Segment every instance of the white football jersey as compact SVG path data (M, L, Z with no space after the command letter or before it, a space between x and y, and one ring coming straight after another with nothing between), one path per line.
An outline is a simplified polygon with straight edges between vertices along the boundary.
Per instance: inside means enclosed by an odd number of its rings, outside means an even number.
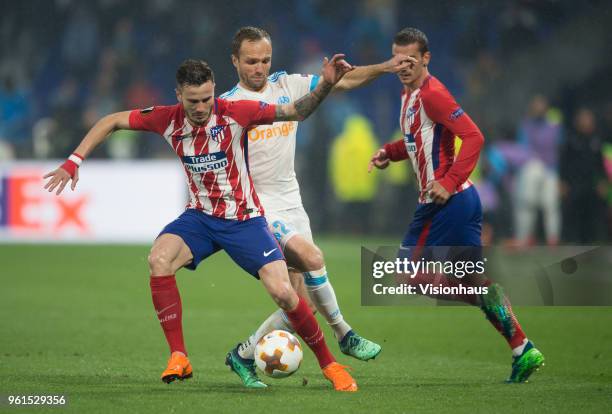
M248 145L248 166L256 191L263 206L266 211L280 211L295 208L302 205L299 187L295 172L294 163L298 122L294 121L285 121L255 127L247 131ZM287 74L283 71L270 75L266 86L262 92L255 92L245 89L239 84L219 97L228 100L252 100L261 101L271 104L285 104L293 102L308 93L315 88L320 77L316 75Z

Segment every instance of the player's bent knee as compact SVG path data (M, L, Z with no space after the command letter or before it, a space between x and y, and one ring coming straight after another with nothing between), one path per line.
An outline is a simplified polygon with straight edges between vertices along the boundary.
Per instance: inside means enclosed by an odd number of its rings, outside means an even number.
M148 257L149 267L152 273L156 275L162 273L171 273L171 268L172 260L168 256L163 250L152 250Z
M193 257L190 249L179 236L172 234L162 234L155 242L148 257L148 262L152 275L156 276L173 274L179 269L185 265L190 263Z
M258 272L261 280L265 288L274 301L284 310L291 310L297 305L298 297L292 285L288 276L288 271L285 262L280 260L265 264Z
M315 244L299 235L296 235L287 242L284 251L289 265L304 272L320 269L325 265L323 254L319 248Z
M166 275L175 273L177 269L174 268L178 266L174 263L180 254L180 248L177 254L176 249L172 249L167 246L154 246L151 251L148 257L148 261L150 269L153 275Z
M304 266L306 271L311 271L320 269L324 267L325 265L323 254L319 248L315 246L304 258Z
M289 284L283 284L276 287L270 291L270 294L278 306L284 310L290 310L296 306L298 299L297 295L295 291Z
M290 301L291 296L293 291L292 287L285 284L279 285L272 288L269 292L271 296L276 303L280 305Z

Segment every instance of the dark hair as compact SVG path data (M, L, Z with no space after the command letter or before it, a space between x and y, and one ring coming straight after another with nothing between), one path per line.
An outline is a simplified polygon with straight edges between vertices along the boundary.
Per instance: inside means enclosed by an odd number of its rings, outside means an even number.
M180 87L184 85L188 85L199 86L209 81L214 82L214 74L208 63L202 60L188 59L183 61L177 70L176 77L177 85Z
M239 52L243 41L255 41L263 39L267 39L271 44L271 37L269 33L263 29L255 27L250 26L246 26L239 29L235 34L232 41L232 54L237 57L239 56Z
M394 44L398 45L403 46L415 43L418 43L419 47L419 51L423 54L429 51L428 44L428 40L426 35L421 31L415 28L408 27L403 29L396 34L394 38Z

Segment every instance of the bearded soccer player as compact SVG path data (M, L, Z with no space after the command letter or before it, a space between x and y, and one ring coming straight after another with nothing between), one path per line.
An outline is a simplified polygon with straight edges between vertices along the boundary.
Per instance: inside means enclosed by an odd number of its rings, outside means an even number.
M248 131L250 172L259 197L266 210L266 217L274 234L283 250L289 266L292 283L303 296L310 299L332 329L343 353L364 361L375 358L381 351L380 345L359 336L345 320L340 310L334 290L329 279L322 252L314 243L308 216L303 206L294 166L298 122L286 121L267 126L258 126ZM264 29L253 27L243 27L236 32L232 44L232 62L237 71L239 82L235 87L220 97L229 100L257 100L273 104L295 101L299 97L315 89L322 79L317 75L288 74L284 72L277 72L269 76L272 60L272 43L270 35ZM245 387L262 388L266 386L257 376L254 366L254 348L259 339L270 331L277 329L292 330L284 310L279 309L267 318L251 336L228 353L226 363L241 379ZM404 66L406 57L397 57L378 65L357 67L335 85L334 90L345 90L358 87L385 73L396 72Z
M403 84L400 126L405 138L385 145L374 154L369 167L386 168L391 161L399 161L409 158L415 172L420 193L419 202L408 231L399 249L416 259L417 252L428 246L455 246L472 247L479 252L481 244L481 231L482 211L478 193L468 178L476 165L484 140L482 133L441 82L429 74L428 67L431 58L426 35L415 28L405 28L395 35L392 51L394 55L409 55L417 60L398 73L399 80ZM480 295L435 296L439 298L463 301L480 307L494 327L503 335L511 348L513 357L512 370L507 382L523 382L544 363L543 356L527 338L513 313L510 303L498 284L493 284L487 279L478 282L488 287L488 293ZM457 286L458 278L451 276L436 280L447 286ZM454 141L455 135L463 141L456 157L454 151ZM425 283L422 277L416 282Z
M190 198L186 211L163 229L153 245L149 258L151 291L154 307L170 348L171 355L167 367L160 378L167 383L192 377L192 370L183 339L181 302L174 275L182 266L193 271L203 259L222 249L243 269L260 280L277 305L284 310L292 327L314 352L325 377L340 391L357 391L357 385L344 366L337 363L325 343L322 332L307 303L291 286L284 257L263 216L264 212L248 171L246 131L252 126L280 121L300 121L309 116L346 72L353 69L339 54L329 60L325 59L322 69L322 82L313 90L292 103L276 105L253 101L229 101L215 98L213 72L204 61L187 60L178 67L176 94L179 104L115 113L104 117L94 125L74 152L62 166L44 176L50 179L44 187L59 194L70 181L73 191L78 181L78 169L85 157L112 132L121 129L152 131L164 137L181 160L187 176Z

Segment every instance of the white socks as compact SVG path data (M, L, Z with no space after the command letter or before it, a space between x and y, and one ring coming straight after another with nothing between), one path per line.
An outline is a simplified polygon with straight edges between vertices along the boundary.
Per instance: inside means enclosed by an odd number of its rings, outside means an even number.
M325 319L334 332L337 341L340 341L351 330L351 326L345 322L339 308L334 290L327 277L326 267L321 269L303 273L305 285L311 299L318 311ZM247 359L254 359L254 350L257 343L264 335L274 330L280 329L293 333L293 329L285 313L280 308L268 317L250 337L244 342L239 345L238 350L240 357Z
M260 326L255 333L254 333L248 338L246 342L241 343L238 348L238 353L242 358L249 359L254 359L254 351L257 343L265 334L278 329L287 331L293 333L293 329L286 315L282 309L278 309L267 318Z
M326 320L329 325L333 330L338 342L352 329L349 324L344 321L343 316L340 311L334 290L328 279L325 267L315 271L303 272L304 280L309 296L319 312Z

